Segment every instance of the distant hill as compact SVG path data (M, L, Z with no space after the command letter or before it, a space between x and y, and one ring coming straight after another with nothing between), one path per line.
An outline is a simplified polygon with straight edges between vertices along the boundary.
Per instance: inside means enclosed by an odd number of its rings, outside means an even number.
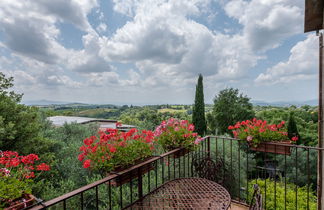
M101 107L106 107L107 105L112 106L117 106L121 105L117 103L115 105L111 104L90 104L74 102L55 101L47 100L36 100L34 101L24 101L21 103L26 105L33 106L44 106L57 105L76 106L92 106L97 105ZM264 106L274 106L285 107L293 105L298 106L309 105L313 106L317 106L318 104L318 100L316 99L312 99L314 100L300 101L285 101L269 102L258 100L251 100L251 101L253 105ZM142 106L146 105L148 104L142 104ZM133 105L138 105L134 103Z
M56 101L46 100L36 100L34 101L22 101L22 104L29 105L29 106L36 105L44 106L51 105L56 105L71 104L71 102Z
M314 100L300 101L286 101L268 102L255 100L251 100L251 101L253 105L264 106L274 106L285 107L294 105L295 106L301 106L305 105L316 106L318 105L318 99L312 99Z
M69 105L73 104L78 105L89 105L87 104L75 102L59 101L42 100L37 100L39 101L22 101L22 105L23 104L30 106L41 106L58 105Z

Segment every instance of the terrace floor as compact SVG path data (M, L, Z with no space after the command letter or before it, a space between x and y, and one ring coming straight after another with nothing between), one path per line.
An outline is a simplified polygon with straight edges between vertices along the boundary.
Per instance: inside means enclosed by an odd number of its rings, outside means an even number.
M231 205L230 210L248 210L249 208L250 207L240 204L236 203L232 201Z

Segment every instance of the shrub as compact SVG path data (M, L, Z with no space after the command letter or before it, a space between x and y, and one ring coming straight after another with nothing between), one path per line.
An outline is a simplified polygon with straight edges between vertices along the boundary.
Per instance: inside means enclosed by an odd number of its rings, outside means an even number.
M258 184L260 188L262 196L263 202L263 209L285 209L289 210L300 209L307 209L307 199L309 202L309 209L317 209L317 199L314 192L310 188L309 196L308 200L307 187L297 187L297 208L296 205L296 185L289 183L286 184L286 203L285 200L285 183L280 181L276 182L269 179L264 180L256 179L249 182L250 183L249 194L249 198L251 198L253 193L253 184Z

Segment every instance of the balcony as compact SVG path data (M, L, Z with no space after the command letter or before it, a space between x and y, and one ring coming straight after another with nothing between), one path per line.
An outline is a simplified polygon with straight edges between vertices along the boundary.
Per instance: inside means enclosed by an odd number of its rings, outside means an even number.
M177 149L153 158L118 173L109 175L103 179L46 202L39 202L29 209L126 209L136 202L141 200L166 182L179 178L194 177L202 177L213 181L223 186L231 194L231 209L248 209L253 200L254 184L259 186L262 197L262 205L264 209L317 209L317 201L317 154L324 149L297 145L271 144L275 151L282 147L287 148L291 153L286 155L251 151L245 141L229 138L208 136L202 141L198 150L185 154L179 155L184 149ZM119 186L112 184L125 175L129 176L127 182ZM149 164L151 170L145 174L141 173Z

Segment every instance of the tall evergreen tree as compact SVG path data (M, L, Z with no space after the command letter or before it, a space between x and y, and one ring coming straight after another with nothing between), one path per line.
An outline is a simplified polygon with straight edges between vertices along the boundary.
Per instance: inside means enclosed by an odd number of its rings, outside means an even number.
M196 132L200 135L204 135L206 131L207 125L206 127L205 110L204 96L203 89L203 78L201 74L199 74L199 76L198 81L196 86L195 101L193 108L192 121L195 126L195 128Z
M293 113L294 112L290 112L288 123L288 127L287 132L288 130L288 135L289 139L290 139L295 136L299 137L298 138L297 144L300 144L301 142L300 136L298 130L295 119Z

